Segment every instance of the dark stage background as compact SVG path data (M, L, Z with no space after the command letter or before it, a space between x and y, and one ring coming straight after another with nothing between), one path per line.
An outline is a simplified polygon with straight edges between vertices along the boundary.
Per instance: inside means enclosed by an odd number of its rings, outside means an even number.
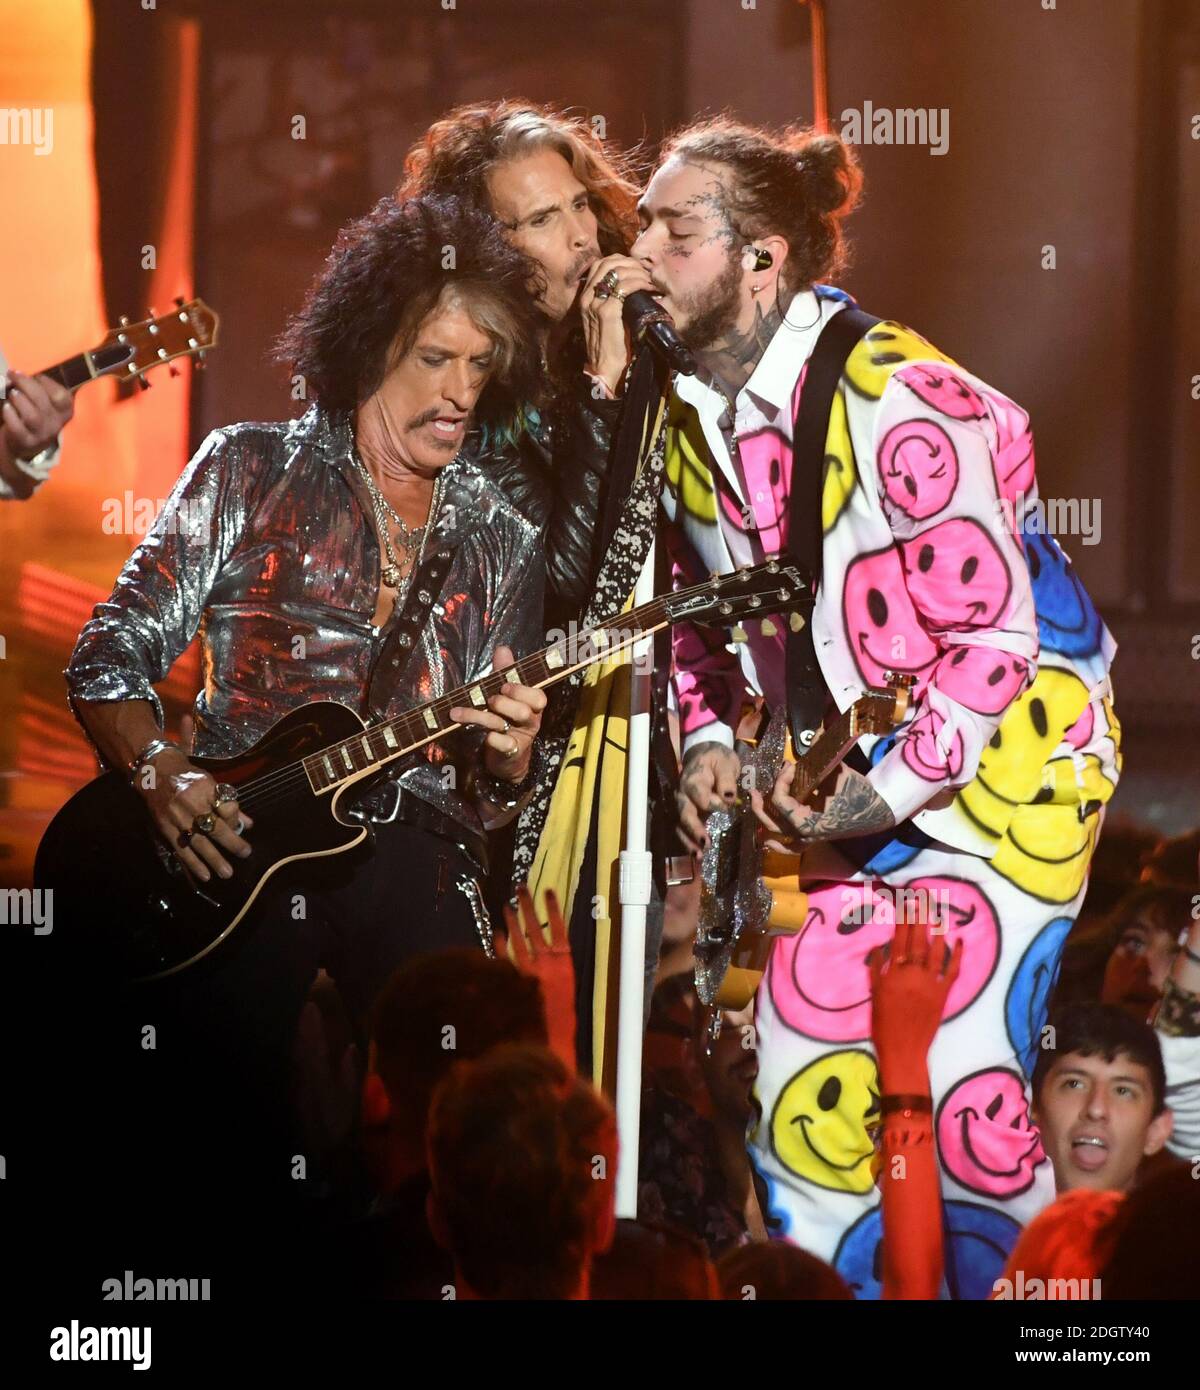
M231 419L276 418L301 410L267 351L341 225L395 185L408 144L438 115L459 101L521 95L576 107L650 162L662 133L697 113L725 108L748 121L780 123L813 117L809 12L795 0L455 0L241 2L66 0L54 20L3 0L10 55L0 63L0 106L38 104L37 76L17 67L23 25L31 46L57 23L79 69L80 129L62 130L56 157L30 164L29 151L0 148L0 166L53 191L55 180L91 180L77 231L97 328L170 293L201 294L222 316L222 339L205 375L125 398L100 385L67 433L60 472L33 502L0 508L0 883L27 883L33 848L47 818L93 767L66 709L60 673L77 630L137 537L102 533L98 517L114 486L160 498L208 429ZM827 0L829 109L835 131L849 110L915 108L948 112L949 147L862 145L867 200L850 224L857 253L843 283L870 311L905 321L1032 413L1042 496L1099 505L1099 543L1059 533L1122 646L1114 677L1127 763L1111 812L1175 831L1195 824L1200 746L1196 656L1200 646L1200 553L1192 534L1200 508L1200 6L1168 0ZM66 324L64 285L36 255L48 213L15 202L2 235L8 264L22 259L21 284L0 286L0 338L15 366L44 366L29 318ZM196 689L194 657L177 667L166 694L175 721ZM147 243L165 249L153 272L138 253ZM83 348L63 327L57 357Z

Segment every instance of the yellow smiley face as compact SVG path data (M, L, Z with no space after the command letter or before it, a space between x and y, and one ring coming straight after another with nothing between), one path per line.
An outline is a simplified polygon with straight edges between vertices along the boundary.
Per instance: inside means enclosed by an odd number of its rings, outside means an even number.
M849 430L844 391L838 390L834 396L826 439L825 468L822 496L822 529L828 534L845 508L857 483L857 471Z
M698 415L680 402L674 400L667 424L668 431L665 452L665 472L668 485L677 497L683 513L714 526L717 522L717 505L711 472L707 463L707 449Z
M961 791L955 802L975 824L994 837L1002 837L1017 807L1045 799L1039 794L1044 786L1048 760L1061 742L1065 732L1078 719L1089 701L1087 689L1075 674L1050 667L1041 668L1032 686L1012 703L982 753L975 779Z
M1017 807L991 863L993 869L1024 892L1044 902L1062 904L1073 900L1084 883L1099 827L1100 815L1095 811L1080 822L1078 806L1040 804Z
M875 1058L865 1050L852 1047L822 1055L794 1076L786 1085L778 1098L771 1121L772 1150L789 1171L823 1188L861 1194L870 1191L874 1182L871 1163L875 1152L872 1130L879 1123L879 1084Z
M854 348L847 361L845 376L851 387L857 394L870 400L879 400L893 373L899 365L911 361L927 362L936 361L951 363L950 359L913 331L893 321L884 321L872 328Z

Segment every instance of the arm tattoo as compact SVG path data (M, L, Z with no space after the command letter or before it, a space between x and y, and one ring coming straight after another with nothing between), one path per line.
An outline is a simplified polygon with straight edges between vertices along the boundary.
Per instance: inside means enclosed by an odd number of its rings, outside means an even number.
M891 809L865 777L857 774L848 779L841 790L818 815L804 820L793 819L790 815L785 816L792 831L799 838L809 840L841 839L870 834L892 827L895 823Z

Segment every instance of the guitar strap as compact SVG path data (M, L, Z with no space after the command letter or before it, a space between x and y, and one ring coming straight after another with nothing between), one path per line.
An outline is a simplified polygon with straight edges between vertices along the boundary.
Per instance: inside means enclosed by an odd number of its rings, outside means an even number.
M385 719L388 705L397 686L404 678L421 634L448 575L454 551L450 544L444 543L423 559L411 579L403 607L398 617L393 616L388 634L375 659L367 682L366 715L372 723Z
M810 356L793 431L793 457L789 505L789 552L804 574L810 576L814 595L822 575L823 543L822 500L826 458L825 446L834 394L854 345L881 320L851 306L836 313L825 325ZM810 618L797 632L789 627L786 645L786 682L793 747L798 754L809 745L824 716L828 695L816 656Z

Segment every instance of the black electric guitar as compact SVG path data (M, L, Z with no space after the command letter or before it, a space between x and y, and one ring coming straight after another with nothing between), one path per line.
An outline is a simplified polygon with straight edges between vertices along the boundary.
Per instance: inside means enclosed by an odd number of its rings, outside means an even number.
M206 957L234 931L271 877L291 862L346 852L367 838L367 828L348 819L342 810L383 767L460 728L448 715L451 707L483 707L505 681L543 688L629 647L663 627L686 620L724 626L752 613L766 615L811 610L811 599L796 568L774 561L659 597L643 605L397 717L368 726L352 709L338 702L313 702L284 716L247 752L229 759L194 757L193 764L236 789L238 803L253 819L250 857L232 859L233 877L200 882L186 870L154 829L143 799L119 770L104 774L76 793L52 820L40 844L33 871L37 888L54 891L55 931L90 932L90 955L124 979L149 980L178 972Z
M205 353L217 343L219 318L202 300L196 299L186 303L178 297L173 312L134 323L123 317L118 327L111 330L99 345L46 368L40 374L47 375L72 392L91 381L106 376L116 376L136 382L143 388L150 387L145 372L183 357L194 357L198 366L203 366Z
M765 850L763 832L746 796L740 806L711 813L706 822L710 844L701 861L701 898L695 955L695 979L699 1000L714 1010L743 1010L757 992L776 936L800 930L805 921L807 896L797 888L801 856ZM904 720L914 678L888 673L886 689L869 689L852 706L826 723L797 761L790 794L799 802L806 802L835 775L849 751L863 734L884 735ZM767 801L791 746L785 713L776 712L743 763L743 791L747 769ZM719 1012L714 1012L712 1022L719 1028Z

